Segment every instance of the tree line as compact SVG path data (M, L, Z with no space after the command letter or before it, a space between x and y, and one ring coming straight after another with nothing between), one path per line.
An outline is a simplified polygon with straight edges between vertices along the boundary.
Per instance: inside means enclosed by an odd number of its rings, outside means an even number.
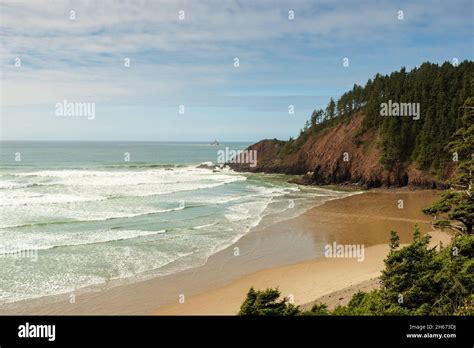
M441 65L426 62L419 67L407 72L405 68L387 75L377 74L363 86L354 84L353 88L345 93L337 100L330 99L325 109L315 110L300 133L300 139L290 139L290 143L301 144L309 133L316 133L339 122L347 122L359 112L363 112L364 117L359 136L369 129L376 129L378 133L378 144L382 152L381 163L387 170L396 170L398 167L413 163L420 169L427 171L432 175L442 179L446 176L453 162L453 154L448 151L446 147L455 133L462 125L463 109L465 100L472 95L474 88L474 62L466 60L456 66L448 62ZM418 120L408 117L381 117L381 104L390 102L402 103L419 103L421 116ZM287 147L297 148L291 144Z

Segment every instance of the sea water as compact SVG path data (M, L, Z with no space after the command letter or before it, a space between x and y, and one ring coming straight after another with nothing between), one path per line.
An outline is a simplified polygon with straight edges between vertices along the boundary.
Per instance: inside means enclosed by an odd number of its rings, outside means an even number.
M0 145L0 304L25 299L70 292L92 285L109 284L112 280L131 279L136 280L164 275L204 264L209 256L231 245L267 217L267 221L276 222L298 215L312 206L348 194L319 188L302 188L287 183L287 178L277 175L245 174L226 169L214 170L197 167L204 162L217 162L218 151L227 148L241 150L247 148L248 143L223 143L217 146L201 143L149 142L23 142L3 141Z

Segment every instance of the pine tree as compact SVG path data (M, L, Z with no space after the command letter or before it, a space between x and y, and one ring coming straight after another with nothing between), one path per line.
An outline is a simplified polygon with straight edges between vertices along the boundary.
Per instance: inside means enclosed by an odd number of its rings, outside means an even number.
M332 120L336 116L335 112L336 107L336 103L334 101L332 97L331 97L329 102L325 110L325 118L328 120Z
M458 173L451 183L453 187L442 195L441 198L430 207L423 210L425 214L437 217L440 216L444 219L436 221L435 226L443 228L445 227L465 232L467 234L472 234L474 219L474 198L472 188L472 176L474 168L474 97L469 97L462 108L464 116L462 117L463 125L454 135L454 140L449 143L447 147L452 153L454 158L458 164ZM461 226L451 221L457 222L462 224Z

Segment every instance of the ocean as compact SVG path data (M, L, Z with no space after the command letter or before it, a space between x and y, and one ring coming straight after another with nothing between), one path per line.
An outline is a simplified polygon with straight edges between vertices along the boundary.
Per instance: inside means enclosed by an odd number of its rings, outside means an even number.
M204 264L209 256L229 246L262 222L263 217L271 224L297 216L311 207L349 194L315 187L304 188L287 183L288 177L281 175L247 174L234 172L228 168L213 170L198 167L201 163L217 161L218 151L226 149L243 150L249 143L224 143L217 145L194 142L35 142L2 141L0 148L0 304L76 291L89 286L105 286L116 280L130 282L165 275Z

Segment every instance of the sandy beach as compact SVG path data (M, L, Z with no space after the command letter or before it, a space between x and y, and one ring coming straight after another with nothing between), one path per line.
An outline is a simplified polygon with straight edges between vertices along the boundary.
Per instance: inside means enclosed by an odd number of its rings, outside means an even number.
M389 247L385 245L377 245L366 248L364 261L360 262L355 259L318 259L282 267L278 267L253 273L242 278L224 287L192 297L187 302L167 306L158 311L157 314L174 315L233 315L237 313L249 288L262 289L273 287L278 287L283 296L290 298L296 305L303 305L315 302L322 302L328 304L329 308L333 308L338 304L343 305L347 303L352 295L359 290L369 291L377 287L377 278L384 266L383 261L389 251ZM442 242L445 246L449 241L449 235L434 232L432 236L431 245L435 246Z
M250 286L260 289L278 286L283 295L293 297L295 304L304 304L326 296L342 291L346 296L359 286L372 287L383 266L383 260L388 252L390 230L396 230L401 238L401 243L409 243L415 222L423 232L431 231L430 218L422 214L421 209L431 203L436 197L436 191L420 191L397 190L393 191L370 191L345 198L333 200L309 210L298 217L272 225L264 221L263 228L257 227L231 246L211 256L204 265L167 276L126 284L120 283L105 289L97 287L57 296L18 302L1 306L0 314L126 314L195 315L219 314L228 315L236 314ZM361 262L354 258L324 258L324 246L335 242L342 244L356 244L364 246L364 258ZM434 232L432 244L449 243L449 234L442 232ZM399 208L399 200L403 200L403 208Z
M346 304L357 290L370 291L378 286L378 277L384 266L383 261L389 251L388 244L379 244L366 247L364 261L353 258L320 258L290 265L263 270L243 277L224 287L192 297L185 302L167 306L156 312L157 314L172 315L232 315L236 314L249 288L264 289L272 287L278 287L283 296L287 296L296 304L307 308L314 302L324 302L331 308ZM368 238L371 233L380 229L380 236L387 238L387 231L396 230L400 234L402 243L407 243L415 222L425 233L430 221L420 213L421 209L415 209L421 204L428 203L433 196L431 191L419 191L409 193L373 192L329 202L322 206L306 213L302 218L314 219L315 224L333 223L332 230L333 234L346 229L345 243L354 243L357 239L356 234L362 239ZM431 246L446 245L450 240L450 234L431 230ZM404 211L403 218L400 213L403 209L390 207L390 202L400 199L410 201L408 211ZM379 240L372 234L373 240Z

